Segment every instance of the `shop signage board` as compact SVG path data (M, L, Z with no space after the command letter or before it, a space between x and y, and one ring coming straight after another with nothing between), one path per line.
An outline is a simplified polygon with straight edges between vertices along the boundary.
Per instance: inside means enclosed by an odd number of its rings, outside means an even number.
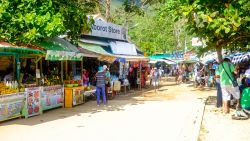
M42 110L41 111L40 100L41 100L40 97L40 89L42 88L38 87L34 87L32 88L26 88L25 90L27 93L27 111L28 109L27 117L29 117L33 116L38 115L40 114Z
M23 109L25 105L26 98L26 94L25 92L21 92L19 93L3 95L0 95L0 121L2 121L21 116L21 112Z
M135 55L136 57L137 53L136 48L135 44L134 44L123 42L115 41L117 42L110 42L110 45L113 53L119 55Z
M57 85L53 86L43 87L41 93L41 101L42 109L44 110L48 110L54 108L63 106L64 102L64 87L61 85Z
M56 61L70 60L75 61L81 61L84 55L81 53L71 52L61 51L47 50L46 57L45 59L47 60Z
M87 35L95 36L98 37L109 38L114 39L127 41L128 34L128 30L124 27L114 24L110 23L100 20L95 20L95 21L91 28L92 32L88 33Z
M82 89L73 89L73 106L74 106L84 103L84 90Z

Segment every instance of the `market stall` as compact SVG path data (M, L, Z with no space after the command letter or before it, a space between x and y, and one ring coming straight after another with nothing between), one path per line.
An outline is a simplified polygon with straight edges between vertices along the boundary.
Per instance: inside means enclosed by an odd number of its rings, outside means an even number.
M36 48L23 47L19 47L11 45L5 42L0 42L0 76L0 121L2 121L22 116L28 116L27 111L26 113L28 106L28 100L29 96L27 91L24 90L24 84L26 83L22 83L22 76L20 72L22 68L22 64L23 62L22 58L38 58L36 57L44 53L40 50Z
M79 52L79 50L75 46L71 44L67 41L63 39L57 37L55 38L49 39L42 42L36 43L46 50L46 56L43 64L49 70L44 73L44 86L41 90L41 102L43 110L46 110L58 107L63 107L65 102L65 107L67 107L67 102L70 101L76 104L82 103L84 95L81 90L84 90L79 87L82 83L81 84L82 62L84 54ZM71 89L75 96L74 98L76 101L69 97L68 96L68 89ZM74 88L70 88L74 86Z

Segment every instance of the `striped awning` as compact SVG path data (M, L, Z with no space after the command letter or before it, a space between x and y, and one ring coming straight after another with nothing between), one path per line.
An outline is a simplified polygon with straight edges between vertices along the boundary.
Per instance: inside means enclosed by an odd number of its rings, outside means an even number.
M250 60L250 52L246 53L238 53L234 55L232 59L232 63L237 64L246 62Z

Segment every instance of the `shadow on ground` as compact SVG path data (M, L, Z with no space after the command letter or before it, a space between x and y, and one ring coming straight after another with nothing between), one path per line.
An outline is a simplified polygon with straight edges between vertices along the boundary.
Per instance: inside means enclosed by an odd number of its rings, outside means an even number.
M209 96L206 101L206 105L216 105L217 97L215 96Z
M156 95L154 88L150 87L149 88L143 89L140 91L136 89L130 91L126 94L122 94L118 95L112 100L108 100L107 102L107 106L102 106L104 105L97 106L95 100L89 100L84 104L70 108L59 108L46 111L41 115L28 118L29 119L15 119L7 121L0 123L0 126L12 125L16 124L21 125L25 125L32 126L42 124L47 122L51 122L51 121L63 119L74 116L88 115L88 117L90 117L95 114L97 114L101 112L124 111L126 109L123 107L128 106L135 105L144 104L145 101L156 100L161 100L161 98L154 98ZM163 87L167 86L169 85L160 85L158 91L166 91L167 89Z
M125 106L132 106L136 105L145 104L145 101L157 101L170 100L174 100L178 94L183 93L179 90L179 86L175 84L175 83L176 82L163 80L163 81L159 87L159 89L155 91L156 90L152 87L147 88L140 91L137 89L129 91L126 95L122 94L117 96L112 100L108 100L108 104L104 107L103 105L97 106L95 101L93 100L88 101L84 104L71 108L60 108L47 111L46 111L41 115L33 117L26 119L15 119L8 121L7 121L0 123L0 126L13 125L15 124L20 125L25 125L32 126L42 124L44 123L67 118L74 116L79 116L86 115L90 117L101 112L123 111L125 110ZM178 90L175 89L177 88Z

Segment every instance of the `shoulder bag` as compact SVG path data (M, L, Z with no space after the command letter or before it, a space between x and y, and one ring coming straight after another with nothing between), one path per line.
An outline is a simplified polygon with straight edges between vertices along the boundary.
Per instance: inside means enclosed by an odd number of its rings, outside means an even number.
M224 67L223 63L222 62L222 66L230 80L231 80L234 87L238 87L238 83L237 83L236 79L232 78L234 79L232 79ZM229 65L228 63L229 69L230 70L231 70Z

